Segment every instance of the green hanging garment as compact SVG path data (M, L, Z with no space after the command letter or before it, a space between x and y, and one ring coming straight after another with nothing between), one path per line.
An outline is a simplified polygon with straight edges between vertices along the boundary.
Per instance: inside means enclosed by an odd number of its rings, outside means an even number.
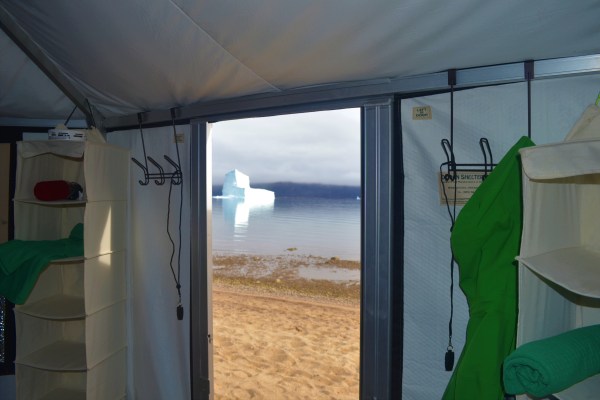
M451 246L459 268L460 286L466 297L469 308L469 319L467 327L465 345L443 396L443 400L504 400L501 371L504 359L515 347L517 315L517 269L514 261L519 251L522 226L522 195L520 158L518 152L520 148L534 146L533 141L523 136L508 152L475 192L458 216L451 235Z

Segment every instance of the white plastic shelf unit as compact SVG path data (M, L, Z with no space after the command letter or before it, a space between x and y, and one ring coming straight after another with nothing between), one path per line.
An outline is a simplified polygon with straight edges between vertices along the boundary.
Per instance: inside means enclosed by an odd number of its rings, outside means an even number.
M517 337L518 345L556 335L577 328L600 323L600 139L574 141L528 148L521 150L523 170L523 230L519 263L519 311ZM597 399L600 392L600 376L596 375L553 395L562 400L588 400ZM519 399L530 399L521 395Z
M129 155L127 150L104 144L91 142L45 141L43 142L18 142L17 178L15 196L15 238L22 240L54 240L67 237L77 223L84 223L84 256L53 261L41 274L26 303L15 308L17 344L16 349L16 366L17 398L25 400L120 399L126 397L126 274L125 270L126 248L126 215L129 169ZM50 180L65 180L79 183L84 189L84 200L47 202L36 200L33 191L36 183Z

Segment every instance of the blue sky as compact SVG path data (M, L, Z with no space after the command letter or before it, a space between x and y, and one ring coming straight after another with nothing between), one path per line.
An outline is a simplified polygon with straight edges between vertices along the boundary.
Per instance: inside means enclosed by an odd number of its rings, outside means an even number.
M350 109L318 112L220 122L213 124L212 130L213 146L213 184L222 184L225 173L235 168L249 176L251 185L255 183L285 181L305 183L319 183L360 186L360 109Z

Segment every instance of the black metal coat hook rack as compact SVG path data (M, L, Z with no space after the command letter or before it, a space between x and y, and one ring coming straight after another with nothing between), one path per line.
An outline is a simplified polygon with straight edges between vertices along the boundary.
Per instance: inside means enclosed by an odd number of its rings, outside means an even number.
M493 157L489 143L487 138L481 137L479 141L481 151L484 159L483 163L457 163L455 157L452 144L448 139L441 139L441 145L446 157L446 162L442 163L440 167L441 170L446 169L442 173L442 177L445 182L451 181L455 181L458 171L472 171L483 172L482 180L486 178L496 165L493 161Z
M479 143L483 155L484 163L457 163L456 160L453 147L454 141L454 88L457 83L456 70L452 69L448 71L448 84L450 87L450 140L446 139L441 139L441 145L446 157L446 161L440 165L441 178L444 182L455 181L457 177L457 172L462 171L468 171L483 172L482 179L485 179L496 165L493 162L493 157L488 139L484 137L480 138ZM445 167L445 173L443 171Z
M172 185L180 185L182 182L182 172L179 164L166 155L163 155L164 159L175 168L175 171L170 173L166 173L163 168L156 160L151 157L146 155L146 152L144 138L142 127L142 119L141 114L138 114L138 118L141 140L142 138L142 143L144 158L144 163L142 163L135 158L131 158L133 162L141 168L144 174L144 179L137 181L143 186L148 185L153 178L156 185L163 185L168 179ZM150 172L148 166L148 161L158 169L158 172Z

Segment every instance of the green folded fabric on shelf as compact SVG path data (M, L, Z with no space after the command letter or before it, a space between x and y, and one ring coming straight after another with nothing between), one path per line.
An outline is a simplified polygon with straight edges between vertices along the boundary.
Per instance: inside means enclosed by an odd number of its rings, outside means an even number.
M10 301L16 304L23 304L31 292L39 275L51 261L62 258L83 256L83 224L77 224L71 231L69 237L65 239L38 241L32 241L14 240L0 244L0 295L5 297Z
M600 324L587 327L579 328L558 335L524 344L511 353L505 360L503 368L503 379L506 392L510 394L530 394L537 397L545 397L551 394L560 392L600 372Z

